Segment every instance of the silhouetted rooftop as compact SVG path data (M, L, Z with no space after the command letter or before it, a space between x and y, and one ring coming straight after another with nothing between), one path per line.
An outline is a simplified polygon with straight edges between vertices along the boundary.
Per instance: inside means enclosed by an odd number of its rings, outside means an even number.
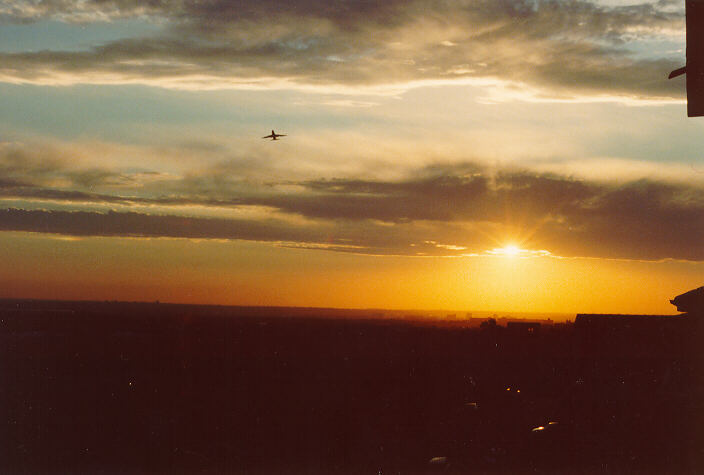
M689 291L680 295L669 301L676 306L678 311L690 313L704 314L704 286Z

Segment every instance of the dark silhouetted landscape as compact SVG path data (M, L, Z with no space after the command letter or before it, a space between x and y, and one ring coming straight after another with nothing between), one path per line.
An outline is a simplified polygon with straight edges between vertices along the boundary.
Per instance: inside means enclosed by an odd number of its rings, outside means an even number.
M77 302L7 300L0 302L0 407L3 423L0 429L0 470L4 473L435 473L702 473L702 315L662 316L577 316L575 323L501 325L489 318L474 326L455 321L386 319L376 311L178 305L153 303Z

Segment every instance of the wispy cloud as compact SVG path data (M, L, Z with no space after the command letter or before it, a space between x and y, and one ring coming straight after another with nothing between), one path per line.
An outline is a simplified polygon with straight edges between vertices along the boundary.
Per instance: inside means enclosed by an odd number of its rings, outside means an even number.
M483 0L470 2L432 1L339 1L301 0L294 2L274 0L255 2L215 0L202 2L68 1L0 3L0 14L8 21L31 21L48 18L70 21L89 21L145 15L165 23L164 34L143 38L133 38L97 45L85 52L49 51L0 54L0 81L42 84L100 83L105 84L141 83L165 87L200 89L261 87L295 88L325 92L397 92L416 85L470 81L508 85L542 100L571 100L620 97L625 100L682 100L684 88L681 82L665 80L665 75L683 60L666 55L635 56L628 46L641 39L683 38L684 22L682 11L661 3L611 7L584 1Z
M95 22L105 22L117 19L141 16L151 16L156 15L171 3L178 3L155 0L142 1L134 0L0 0L0 20L13 23L26 23L49 19L76 23Z

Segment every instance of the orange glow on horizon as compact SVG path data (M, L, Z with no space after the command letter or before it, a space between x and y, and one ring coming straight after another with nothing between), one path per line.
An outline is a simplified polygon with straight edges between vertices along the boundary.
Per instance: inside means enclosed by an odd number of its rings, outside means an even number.
M676 314L668 299L700 285L704 262L653 262L569 258L562 259L546 258L547 254L516 247L507 254L490 253L453 259L418 259L396 256L377 257L315 250L282 248L263 243L152 239L86 238L80 241L53 239L42 234L0 233L0 257L6 264L0 271L3 297L115 300L222 304L397 309L444 309L458 311L589 313L639 313Z

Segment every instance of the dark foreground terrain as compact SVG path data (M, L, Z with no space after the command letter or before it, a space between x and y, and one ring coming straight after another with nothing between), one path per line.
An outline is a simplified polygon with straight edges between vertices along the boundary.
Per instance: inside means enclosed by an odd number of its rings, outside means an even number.
M702 326L695 317L637 328L564 326L525 331L491 327L471 330L397 321L355 319L320 310L255 309L147 304L1 301L0 306L0 472L117 473L151 472L308 473L523 473L703 473L703 445Z

